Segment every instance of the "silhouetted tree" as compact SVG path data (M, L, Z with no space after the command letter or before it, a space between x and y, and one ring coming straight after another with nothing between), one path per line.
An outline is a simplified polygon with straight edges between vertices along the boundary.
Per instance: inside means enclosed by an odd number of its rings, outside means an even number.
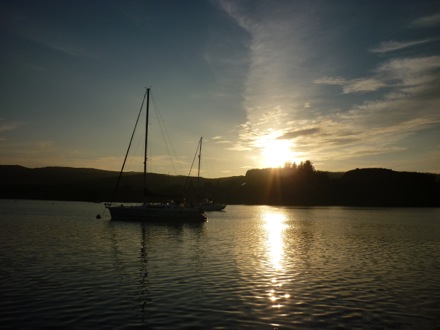
M315 169L311 161L307 160L305 162L301 162L298 166L298 172L302 175L307 176L307 177L311 175L315 172Z
M294 162L292 162L288 161L284 163L284 168L287 169L297 170L298 167L296 163Z

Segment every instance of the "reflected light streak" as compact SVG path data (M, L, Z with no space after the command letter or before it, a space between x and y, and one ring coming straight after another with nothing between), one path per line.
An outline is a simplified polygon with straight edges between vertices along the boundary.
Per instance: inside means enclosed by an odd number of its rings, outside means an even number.
M283 274L285 250L284 231L287 227L286 220L286 215L280 212L275 212L270 211L262 213L262 217L264 221L264 229L266 230L267 238L266 243L270 269L268 272L272 273L271 288L267 291L268 297L272 307L278 309L284 307L283 303L290 298L290 294L284 291L283 286L283 280L280 281L279 275Z
M284 214L280 213L269 212L262 215L265 222L264 228L266 229L268 235L267 240L267 244L269 248L269 255L272 265L275 270L281 270L284 253L284 243L282 235L285 228L286 228L286 224L284 223L286 218Z

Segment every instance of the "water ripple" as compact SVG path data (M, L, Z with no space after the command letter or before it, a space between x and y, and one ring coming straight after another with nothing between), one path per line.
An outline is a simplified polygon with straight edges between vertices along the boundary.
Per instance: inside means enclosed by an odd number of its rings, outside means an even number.
M100 212L100 204L19 201L21 213L12 201L2 201L0 219L3 230L0 234L1 261L0 280L0 319L4 328L16 329L37 328L128 329L132 328L165 329L217 329L378 328L439 328L440 282L435 274L439 273L440 241L439 211L435 209L397 209L291 208L228 206L227 212L213 213L206 224L198 226L168 226L113 222L106 220L97 221L91 217Z

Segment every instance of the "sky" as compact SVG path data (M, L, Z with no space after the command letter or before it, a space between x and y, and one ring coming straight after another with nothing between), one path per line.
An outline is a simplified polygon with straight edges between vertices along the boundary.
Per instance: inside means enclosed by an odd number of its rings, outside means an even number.
M6 0L0 3L0 165L20 165L28 167L65 166L119 171L146 88L151 88L151 111L149 123L148 168L151 172L187 176L195 159L198 140L203 137L201 176L213 178L243 175L250 169L282 166L287 162L311 161L318 171L345 171L357 168L377 167L403 171L440 173L440 2L421 0L382 1L320 0L112 0L40 1ZM132 145L133 154L127 162L127 170L142 171L142 126Z

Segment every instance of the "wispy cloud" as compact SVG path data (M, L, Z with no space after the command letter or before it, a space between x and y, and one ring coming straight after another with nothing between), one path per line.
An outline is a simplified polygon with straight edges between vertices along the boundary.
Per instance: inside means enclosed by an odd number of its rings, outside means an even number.
M372 92L376 91L386 86L386 84L378 79L374 78L362 78L350 80L346 80L340 77L324 77L315 80L314 83L316 84L333 85L337 85L342 86L343 93L346 94L353 93Z
M4 118L0 118L0 132L11 131L17 129L21 124L17 122L5 120Z
M396 87L385 98L400 98L406 95L414 98L418 95L425 95L426 98L428 93L437 99L436 95L440 86L438 71L440 68L440 56L427 56L429 57L403 58L394 59L379 66L376 73L383 78L382 79L395 82ZM419 102L423 101L420 99L413 99Z
M76 57L96 59L98 57L94 53L85 47L72 41L66 41L54 39L48 39L50 38L45 39L41 37L33 37L33 40L42 44L49 48L57 51L62 52L68 55Z
M383 87L387 86L386 85L385 83L377 79L371 78L364 78L366 79L360 78L362 79L357 79L349 81L343 86L343 93L347 94L349 93L370 92L376 91Z
M285 139L293 139L302 136L312 135L319 132L320 130L320 129L316 127L314 128L305 129L289 132L288 132L277 138L278 139L280 140Z
M409 25L412 27L431 27L440 25L440 13L437 13L432 15L423 17L415 20Z
M391 60L379 66L376 72L385 73L390 75L394 78L397 78L408 84L411 83L411 80L418 79L419 76L429 75L433 77L437 77L437 71L440 67L440 56L429 56L425 57L401 58Z
M96 52L87 47L84 42L84 38L82 38L74 32L64 27L60 29L60 26L55 27L43 19L36 16L34 17L30 17L22 13L10 11L8 17L7 25L9 29L27 39L53 50L64 53L71 56L85 58L97 58Z
M337 85L344 85L347 83L346 79L345 79L341 77L322 77L317 79L313 82L316 84Z
M365 101L358 105L354 105L348 112L322 118L318 125L320 129L317 136L301 136L296 141L297 148L313 155L318 162L328 163L335 159L349 159L377 155L397 153L406 151L409 147L404 144L405 139L421 132L427 132L431 130L440 129L440 114L437 109L440 105L440 97L436 96L429 98L424 98L428 87L415 90L410 93L405 93L387 94L384 98L374 101Z
M430 39L417 40L409 41L390 41L382 42L378 47L370 49L371 52L376 53L385 53L402 49L427 43L437 40L438 39L434 39L430 38Z
M8 145L2 146L0 150L2 154L3 161L7 162L9 159L22 158L27 158L31 157L35 159L47 157L50 152L56 151L55 144L51 141L38 140L36 141L25 141L14 139L10 139Z
M402 142L410 136L437 128L440 129L440 97L437 92L440 85L438 74L440 67L440 56L429 56L427 57L401 58L392 59L379 65L373 72L373 76L368 78L361 78L349 80L339 76L335 77L325 77L314 80L315 84L322 84L340 86L344 94L379 90L387 86L386 93L374 100L362 99L352 105L349 111L323 114L317 119L311 119L303 121L300 126L312 126L313 128L286 132L282 137L295 139L295 150L309 155L319 163L328 163L335 159L344 160L405 152L408 148Z
M325 77L314 80L314 84L337 85L341 86L344 94L352 93L376 91L384 87L397 87L399 89L405 86L425 85L428 88L427 84L431 83L438 78L436 71L440 68L440 56L431 56L427 57L403 58L393 59L382 64L375 70L375 76L368 78L361 78L349 80L339 77Z
M231 144L231 141L227 140L220 140L215 142L217 144Z
M250 36L249 49L249 69L244 82L243 107L246 112L247 123L240 128L239 141L234 150L245 150L254 148L258 140L264 136L270 136L275 128L282 131L289 121L294 113L300 114L305 109L310 109L310 101L302 91L301 82L306 73L304 71L304 63L308 57L306 49L300 40L301 33L304 29L307 18L295 15L295 6L289 3L278 2L276 6L267 6L267 4L257 2L248 4L252 9L240 3L233 1L219 1L222 7Z
M408 148L404 145L398 143L405 138L421 130L432 128L440 124L439 118L436 123L432 118L420 119L415 118L400 122L397 118L393 123L388 120L386 124L380 125L377 121L373 123L369 118L370 114L365 111L360 111L355 113L349 113L343 116L323 120L320 124L320 129L319 136L302 136L295 141L297 151L303 152L309 155L313 155L312 159L319 163L329 163L335 159L342 160L347 160L355 158L401 152ZM388 115L385 113L376 113L378 122ZM367 123L359 124L365 119Z

